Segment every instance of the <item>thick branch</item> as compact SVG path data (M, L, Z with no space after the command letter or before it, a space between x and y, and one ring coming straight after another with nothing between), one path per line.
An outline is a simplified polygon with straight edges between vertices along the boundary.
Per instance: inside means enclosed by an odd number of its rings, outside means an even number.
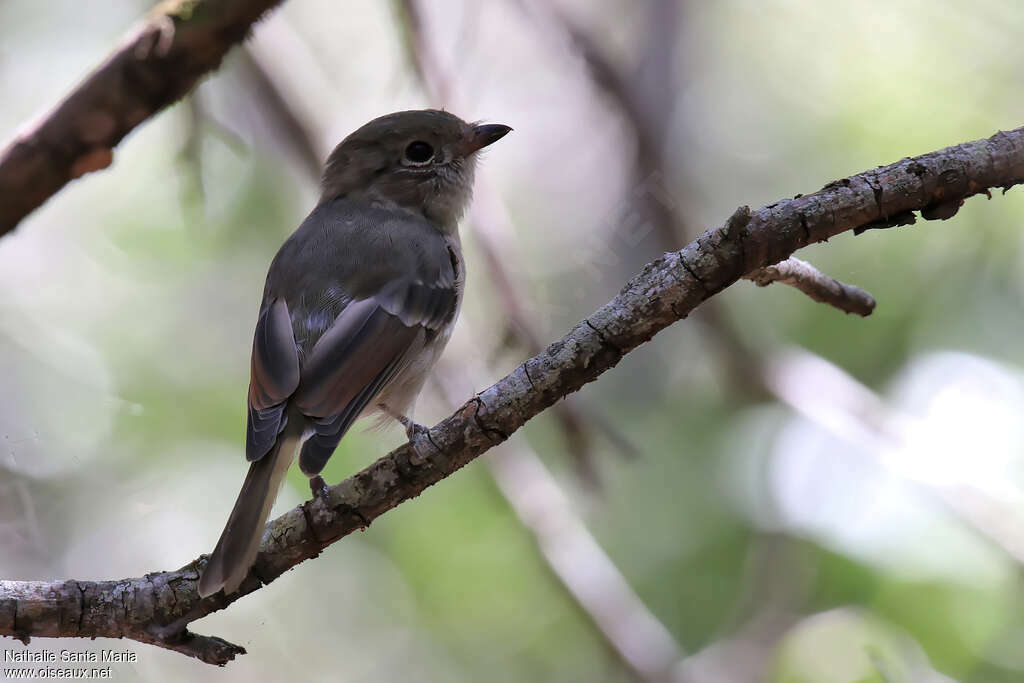
M283 0L169 0L157 6L144 21L127 36L107 59L61 102L18 134L0 153L0 236L12 230L18 222L68 183L83 174L110 166L114 147L135 127L187 93L201 77L218 67L227 50L244 39L254 22Z
M912 223L917 210L926 218L948 218L967 197L1024 182L1024 127L834 181L816 193L781 201L755 211L742 207L723 228L710 230L678 252L668 252L642 269L613 300L576 325L567 335L464 404L459 410L429 431L437 452L428 458L418 457L407 443L331 489L326 499L307 502L269 523L255 567L237 594L198 599L196 585L205 555L178 571L113 582L0 582L0 634L18 637L126 637L167 647L221 665L243 650L221 640L193 635L186 630L187 623L221 609L356 530L449 475L506 438L534 416L615 366L626 354L746 274L784 260L797 249L842 233Z

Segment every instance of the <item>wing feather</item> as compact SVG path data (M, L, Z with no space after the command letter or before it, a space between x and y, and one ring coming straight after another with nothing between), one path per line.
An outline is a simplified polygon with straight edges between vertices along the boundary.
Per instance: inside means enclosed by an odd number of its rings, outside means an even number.
M251 362L251 377L248 404L248 418L246 444L246 456L249 461L258 460L271 450L279 434L287 423L286 409L288 397L298 388L300 378L299 361L287 303L282 299L273 299L261 312L255 330Z

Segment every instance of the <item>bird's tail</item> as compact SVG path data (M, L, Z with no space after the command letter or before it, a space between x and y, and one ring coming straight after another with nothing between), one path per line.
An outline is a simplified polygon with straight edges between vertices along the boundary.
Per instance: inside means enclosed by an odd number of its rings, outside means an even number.
M294 459L297 446L302 436L303 422L297 415L292 415L285 429L278 437L270 452L252 463L227 523L199 581L198 592L201 597L208 597L223 588L226 595L235 592L245 578L257 555L266 521L287 472Z

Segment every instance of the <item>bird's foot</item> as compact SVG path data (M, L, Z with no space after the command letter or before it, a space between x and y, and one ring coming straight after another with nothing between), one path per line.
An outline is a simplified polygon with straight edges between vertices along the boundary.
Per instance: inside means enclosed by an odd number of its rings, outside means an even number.
M419 465L426 461L433 453L438 450L434 445L429 435L429 428L402 416L401 422L406 429L406 434L413 449L413 456L410 461L415 465Z
M439 450L432 442L429 435L429 428L414 421L408 417L392 409L384 403L379 403L378 407L401 424L405 429L407 437L413 449L413 456L410 461L415 465L420 465L430 457L432 453Z
M324 479L319 475L315 475L309 479L310 489L313 497L326 501L329 494L329 489Z

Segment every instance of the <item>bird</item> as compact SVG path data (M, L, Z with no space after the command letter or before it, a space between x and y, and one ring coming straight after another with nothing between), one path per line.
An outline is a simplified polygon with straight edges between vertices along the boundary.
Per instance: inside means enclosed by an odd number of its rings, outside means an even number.
M371 120L340 142L326 159L318 203L279 250L270 265L256 323L251 354L245 451L250 467L224 529L202 573L197 587L200 597L237 592L255 561L266 520L286 474L296 457L314 495L326 495L326 485L320 474L340 441L358 417L375 413L400 421L414 447L421 444L427 430L412 419L417 396L449 338L461 305L465 274L458 224L470 201L476 164L481 150L513 130L504 124L469 123L443 110L424 109L396 112Z

